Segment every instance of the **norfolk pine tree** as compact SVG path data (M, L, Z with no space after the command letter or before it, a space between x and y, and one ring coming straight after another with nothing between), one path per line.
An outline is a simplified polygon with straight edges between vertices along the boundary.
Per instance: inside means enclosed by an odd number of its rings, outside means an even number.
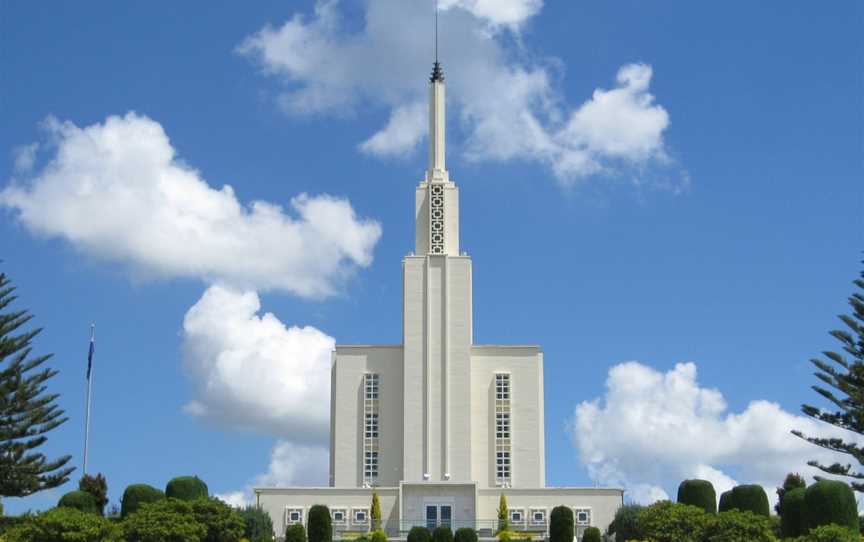
M56 404L57 394L46 393L47 383L58 371L42 366L51 355L31 357L31 341L42 329L37 329L14 334L33 317L25 310L7 312L7 308L15 299L14 290L5 274L0 272L0 496L22 497L64 484L74 468L66 466L71 457L65 456L50 461L38 450L47 440L47 433L67 421L63 410Z
M817 370L814 375L825 384L812 386L815 391L834 405L835 411L822 410L810 405L802 405L802 411L808 416L860 435L864 435L864 271L854 283L858 290L848 298L853 314L838 316L848 329L834 330L830 334L840 342L844 353L829 351L823 352L824 359L811 359ZM796 435L825 449L850 455L860 464L864 464L864 448L851 441L846 442L838 438L822 438L803 435L800 431L792 431ZM864 483L855 480L864 480L864 473L848 464L823 465L815 460L807 463L829 474L845 476L854 479L850 484L857 492L864 492Z

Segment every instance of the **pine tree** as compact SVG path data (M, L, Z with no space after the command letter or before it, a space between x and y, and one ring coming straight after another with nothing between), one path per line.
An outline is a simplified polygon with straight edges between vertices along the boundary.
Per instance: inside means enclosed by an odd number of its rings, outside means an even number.
M67 421L63 410L56 404L57 394L46 393L46 384L58 371L42 366L51 356L31 357L31 341L42 329L37 329L14 335L16 331L28 322L32 317L26 310L3 312L15 300L14 289L4 273L0 273L0 496L22 497L64 484L74 468L65 466L72 457L64 456L54 460L49 460L37 450L47 441L47 433Z
M802 411L809 417L864 436L864 292L864 271L854 283L859 290L848 297L853 314L838 317L848 329L831 331L831 335L839 341L845 354L831 351L822 352L825 359L811 359L817 370L814 375L827 386L816 385L812 388L836 407L835 411L823 410L810 405L802 405ZM864 464L864 447L838 438L805 437L800 431L793 431L794 434L820 447L852 456L860 464ZM807 463L829 474L845 476L853 479L850 485L857 491L864 492L864 483L853 480L864 480L864 472L854 470L851 464L840 464L824 465L815 460Z

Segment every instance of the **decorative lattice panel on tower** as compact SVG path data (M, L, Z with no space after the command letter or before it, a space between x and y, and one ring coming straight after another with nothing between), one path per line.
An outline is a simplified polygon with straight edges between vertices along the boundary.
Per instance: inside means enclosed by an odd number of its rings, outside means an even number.
M430 252L433 254L444 254L444 191L443 186L433 184L430 188Z

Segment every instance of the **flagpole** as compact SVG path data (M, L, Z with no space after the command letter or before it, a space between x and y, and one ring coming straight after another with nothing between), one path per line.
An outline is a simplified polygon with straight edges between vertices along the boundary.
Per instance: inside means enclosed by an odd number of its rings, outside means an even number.
M91 324L91 330L90 347L88 355L87 382L87 401L86 406L85 429L83 468L83 474L86 475L87 471L90 424L91 403L92 385L92 358L94 350L95 340L95 324Z

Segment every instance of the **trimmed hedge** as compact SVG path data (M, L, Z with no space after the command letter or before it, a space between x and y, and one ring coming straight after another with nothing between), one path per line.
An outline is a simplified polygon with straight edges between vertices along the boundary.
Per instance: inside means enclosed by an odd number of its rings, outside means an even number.
M432 536L430 531L428 528L420 526L412 527L408 534L407 538L407 542L432 542Z
M710 481L698 479L683 480L678 488L677 503L686 504L699 507L712 514L717 513L716 493L713 486Z
M854 495L850 487L844 482L833 480L820 480L805 490L804 505L806 510L807 526L811 529L824 525L835 524L859 531L859 519L857 513L857 507Z
M549 532L549 542L571 542L574 538L574 515L571 508L564 506L556 506L552 511L550 515Z
M602 542L601 531L596 527L587 527L583 533L582 542Z
M332 528L331 517L329 509L326 505L317 504L312 506L309 511L307 525L307 536L309 542L332 542Z
M99 514L99 508L95 497L89 492L79 490L75 490L67 493L60 498L57 507L62 508L72 508L87 513Z
M369 538L370 542L387 542L387 537L386 532L379 528L374 530L371 534Z
M141 505L157 501L165 498L165 494L161 490L146 484L134 484L127 487L124 492L121 503L121 517L125 518L139 509Z
M456 530L454 538L454 542L478 542L478 537L476 531L473 529L464 527Z
M301 523L296 523L287 526L285 534L285 542L307 542L306 532L304 527Z
M770 508L767 495L761 485L739 485L721 495L720 504L720 511L723 512L737 509L740 511L748 511L760 515L768 517L770 514Z
M805 501L805 488L796 488L788 491L784 493L783 502L781 509L781 533L784 538L792 538L801 536L807 533L808 529L807 525Z
M432 542L454 542L454 538L450 526L441 525L432 530Z
M200 498L205 498L209 497L209 490L207 485L200 479L196 476L183 476L176 477L169 481L165 490L165 496L169 498L174 498L185 501L191 501Z

